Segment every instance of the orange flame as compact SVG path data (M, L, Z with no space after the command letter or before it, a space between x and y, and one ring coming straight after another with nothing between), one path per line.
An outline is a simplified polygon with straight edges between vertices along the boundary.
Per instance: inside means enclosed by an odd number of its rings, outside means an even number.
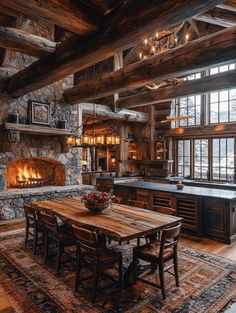
M28 169L27 165L21 166L23 167L18 168L18 173L17 177L18 181L29 181L31 179L38 179L42 178L42 177L37 169L29 167Z

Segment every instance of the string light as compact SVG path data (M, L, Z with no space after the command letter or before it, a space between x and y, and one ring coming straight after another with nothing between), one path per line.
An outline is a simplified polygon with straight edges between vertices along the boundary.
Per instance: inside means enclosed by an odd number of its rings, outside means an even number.
M155 36L157 37L155 38L159 38L159 33L157 32Z
M142 59L142 52L140 52L139 55L140 59Z
M188 41L189 40L189 36L188 32L185 36L186 41Z
M144 44L147 45L148 41L145 37L144 42Z

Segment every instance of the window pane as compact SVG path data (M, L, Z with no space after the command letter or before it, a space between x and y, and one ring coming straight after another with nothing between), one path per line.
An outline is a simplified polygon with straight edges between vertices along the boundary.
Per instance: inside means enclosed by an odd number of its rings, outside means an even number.
M182 176L186 176L185 177L190 175L190 140L179 140L177 143L177 148L178 154L177 158L178 168L178 175Z
M231 100L229 106L230 104L230 109L229 107L230 113L230 121L236 121L236 100Z
M213 147L212 152L212 165L213 179L218 180L228 180L232 181L234 178L234 139L232 138L220 138L218 139L213 139L212 144Z
M206 139L197 139L199 140L194 140L194 177L197 178L201 179L205 179L207 178L208 170L208 140Z
M210 106L210 123L217 123L218 121L218 103L211 103Z
M219 122L228 122L228 102L220 102L219 109L220 113L219 111L220 114L219 115Z

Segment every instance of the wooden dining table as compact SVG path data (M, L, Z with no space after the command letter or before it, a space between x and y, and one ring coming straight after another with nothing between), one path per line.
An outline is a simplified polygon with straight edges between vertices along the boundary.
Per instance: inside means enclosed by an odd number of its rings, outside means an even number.
M60 217L63 222L77 225L78 226L85 226L94 228L99 236L110 238L119 242L127 241L147 235L154 234L166 228L174 226L181 222L182 218L168 215L145 209L112 203L110 208L105 210L100 214L91 213L85 206L81 198L79 197L75 197L73 198L66 198L53 200L49 200L37 202L33 202L32 205L35 209L44 211L50 214L53 213ZM132 260L125 272L124 277L125 287L127 287L133 283L133 262Z
M120 242L142 237L142 236L156 233L168 227L174 226L183 220L181 218L168 215L149 210L117 204L112 204L110 208L105 210L100 214L91 213L85 206L81 198L79 197L72 198L67 198L34 202L32 204L36 209L55 214L59 216L64 222L72 223L78 226L85 226L94 227L100 236L105 236L109 238Z

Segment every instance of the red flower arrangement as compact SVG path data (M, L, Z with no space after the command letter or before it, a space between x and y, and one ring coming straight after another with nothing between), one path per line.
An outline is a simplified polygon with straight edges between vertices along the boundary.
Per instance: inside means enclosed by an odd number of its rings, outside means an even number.
M112 202L112 192L106 193L108 192L104 192L95 191L88 193L83 196L82 199L84 203L86 208L90 210L91 212L96 213L102 213L103 211L104 210L109 207Z

